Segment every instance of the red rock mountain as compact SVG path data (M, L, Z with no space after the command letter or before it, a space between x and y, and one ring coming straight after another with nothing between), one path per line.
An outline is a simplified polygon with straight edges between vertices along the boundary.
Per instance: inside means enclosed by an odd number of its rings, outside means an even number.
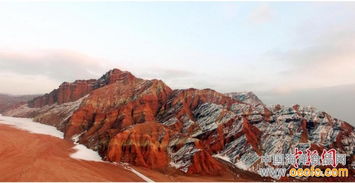
M36 98L25 104L4 112L5 115L24 117L32 117L37 121L55 126L64 133L66 139L74 139L92 149L98 151L105 160L116 162L125 162L161 171L168 169L173 169L185 174L220 175L231 169L248 171L256 173L257 169L264 166L259 162L262 154L292 153L295 147L312 148L320 151L324 148L336 148L339 152L347 154L347 163L351 165L354 161L355 136L354 129L350 124L332 117L324 112L318 111L310 107L295 106L291 107L278 106L266 107L253 93L241 93L223 94L210 89L199 90L193 89L173 90L163 82L159 80L146 80L137 78L130 73L115 69L110 71L97 80L79 80L72 83L64 83L50 93Z

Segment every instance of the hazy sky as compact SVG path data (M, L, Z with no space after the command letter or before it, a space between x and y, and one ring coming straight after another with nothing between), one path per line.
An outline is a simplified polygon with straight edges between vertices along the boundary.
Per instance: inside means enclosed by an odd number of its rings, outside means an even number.
M354 97L355 71L355 3L302 3L280 2L274 3L260 2L256 3L242 2L157 2L153 3L135 2L80 2L52 3L48 2L36 3L18 3L0 2L0 93L31 94L48 92L55 88L62 82L78 79L97 78L108 70L114 67L130 71L138 77L161 79L174 88L212 88L220 92L241 91L253 91L268 103L282 103L287 104L294 101L303 101L307 91L315 101L310 104L329 111L337 117L355 122L355 118L347 117L336 107L332 108L332 104L342 100L331 98L324 99L323 92L314 93L336 87L341 89L331 94L343 99L348 96L335 94L345 91ZM353 106L344 106L344 111L349 109L353 110ZM348 105L355 102L350 100ZM319 102L326 100L330 102Z

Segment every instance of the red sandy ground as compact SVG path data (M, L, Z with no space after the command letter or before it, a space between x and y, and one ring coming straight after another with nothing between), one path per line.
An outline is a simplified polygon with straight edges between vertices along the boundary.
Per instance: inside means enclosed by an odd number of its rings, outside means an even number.
M195 175L192 175L186 176L179 173L174 172L174 170L168 170L164 173L156 171L151 171L150 169L142 167L137 167L131 166L135 169L146 176L157 182L231 182L240 181L245 182L252 181L252 180L234 176L229 172L227 172L223 175L217 176Z
M73 182L79 181L86 182L99 182L103 181L118 182L131 182L144 181L138 176L122 167L107 163L81 160L70 158L70 154L74 152L72 148L74 146L72 142L46 135L34 134L5 125L0 125L0 181L13 182L64 182L68 181ZM228 172L222 176L204 176L198 175L192 176L188 176L168 170L164 173L141 167L133 167L138 171L155 181L173 182L177 181L181 182L186 181L250 181L250 179L243 177L236 177Z
M47 181L72 181L143 181L143 180L131 172L121 167L106 163L72 159L69 155L75 151L71 148L75 145L71 142L47 135L34 134L4 125L0 125L0 181L6 181L10 182L17 181Z

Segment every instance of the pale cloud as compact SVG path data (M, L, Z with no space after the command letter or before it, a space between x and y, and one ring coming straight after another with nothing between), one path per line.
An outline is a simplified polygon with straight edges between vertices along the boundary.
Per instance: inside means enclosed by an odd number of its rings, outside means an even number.
M40 75L33 75L21 74L9 72L1 72L0 75L0 84L1 86L0 93L4 93L20 95L35 94L40 94L47 93L54 89L55 88L57 88L60 83L60 82L54 80L47 77L48 76Z
M169 79L185 78L188 77L192 77L196 75L194 72L181 69L167 68L156 67L154 68L146 68L139 71L139 76L145 78L149 78L153 79L157 78L170 80Z
M222 5L222 15L227 19L232 19L236 18L238 14L238 10L239 6L237 4L233 3L227 3Z
M64 50L56 50L36 51L28 52L8 51L0 50L0 84L1 86L0 93L21 94L36 94L49 92L53 89L58 87L59 84L65 81L69 81L70 82L79 79L86 79L97 78L107 71L108 67L102 64L100 59L96 59L85 55L70 51Z
M262 4L254 9L251 13L249 17L249 20L253 23L263 23L267 22L271 20L273 16L273 12L270 6L265 4Z
M309 29L313 31L301 33L293 46L276 51L268 53L268 61L276 65L285 67L286 68L283 72L275 73L277 80L273 80L274 83L278 83L275 87L269 90L261 91L256 92L266 104L281 104L289 106L294 104L309 105L314 106L321 110L328 112L333 116L354 124L355 120L353 113L353 103L355 99L355 28L354 24L344 24L338 23L337 26L323 27L320 25L316 25L319 30Z
M138 77L146 79L159 79L166 83L168 86L174 89L196 88L204 88L209 85L208 84L209 82L201 80L202 77L203 79L204 74L199 73L183 69L170 68L162 67L156 66L158 67L148 67L132 69L133 74L134 74Z
M355 29L346 29L348 30L331 31L309 42L306 41L303 47L291 48L286 51L275 54L273 58L279 62L279 64L285 64L289 66L289 68L279 76L284 79L283 80L282 84L274 90L279 91L288 91L300 89L326 87L355 83Z
M88 79L97 77L107 70L107 66L101 63L105 62L99 59L93 58L86 55L71 51L65 50L47 50L27 52L10 51L0 50L0 72L10 72L18 74L31 75L42 75L47 77L53 80L60 81L72 81L78 79Z

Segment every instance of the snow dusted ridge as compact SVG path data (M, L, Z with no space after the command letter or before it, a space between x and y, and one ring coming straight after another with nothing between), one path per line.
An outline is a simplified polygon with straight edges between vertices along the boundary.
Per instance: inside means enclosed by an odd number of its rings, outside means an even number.
M19 129L27 131L31 133L48 135L56 137L61 139L65 138L63 133L52 126L43 124L36 122L29 118L21 118L2 116L0 113L0 124L4 124L12 126ZM77 151L69 156L73 158L74 159L78 159L82 160L95 161L102 162L102 160L98 153L90 149L83 145L75 143L76 145L72 148L76 150Z
M252 92L248 91L250 92L234 92L224 94L232 98L237 100L251 105L255 107L259 105L265 106L261 100Z
M13 117L3 116L0 113L0 124L4 124L12 126L18 129L24 130L35 134L41 134L48 135L63 139L64 138L64 134L55 128L55 127L39 123L33 121L32 119L28 118L17 118Z

